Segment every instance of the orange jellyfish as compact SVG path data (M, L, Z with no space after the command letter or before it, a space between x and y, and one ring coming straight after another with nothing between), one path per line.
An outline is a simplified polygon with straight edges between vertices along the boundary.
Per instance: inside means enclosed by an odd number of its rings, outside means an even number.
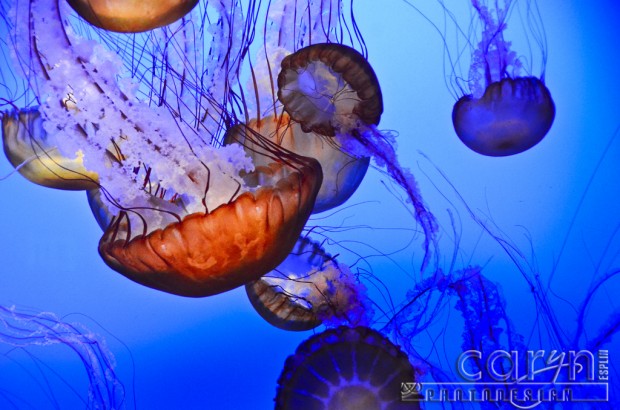
M544 82L544 73L538 78L531 76L523 77L515 76L510 71L517 72L520 66L514 52L510 51L510 42L505 41L503 33L506 27L506 20L511 8L511 0L505 0L502 6L489 7L484 0L473 0L472 4L483 24L482 38L472 58L470 77L472 93L461 97L454 106L452 115L453 125L458 136L465 145L474 151L487 156L505 156L517 154L530 149L541 141L551 128L555 114L555 106L551 95Z
M132 33L141 32L167 25L181 18L191 11L197 4L199 0L150 0L146 1L126 0L68 0L69 4L78 14L92 25L110 31Z
M352 48L341 44L321 43L305 47L285 57L281 63L281 70L278 76L278 98L293 121L298 122L304 132L313 132L334 138L344 151L355 157L372 156L378 165L386 168L390 176L406 191L408 199L414 207L415 217L425 233L424 247L425 251L421 270L425 269L431 257L430 246L434 243L437 227L435 219L425 206L412 173L400 165L397 156L393 134L380 132L376 128L383 110L382 94L377 78L371 66L364 56Z
M320 163L323 173L323 181L313 209L313 213L319 213L333 208L340 205L350 198L362 181L369 165L369 158L364 156L358 157L348 153L334 140L311 131L304 131L299 122L291 121L287 113L278 116L274 115L256 120L252 120L245 126L235 126L227 133L224 143L229 144L236 142L243 145L247 153L253 160L255 166L266 165L270 159L265 152L246 138L244 130L249 130L258 133L284 148L298 154L314 158Z
M302 230L310 214L321 180L320 166L313 159L290 159L296 161L297 170L287 171L283 165L275 163L248 175L261 181L261 187L254 192L246 192L210 212L196 212L147 234L131 230L129 216L123 211L108 227L99 244L100 255L109 266L129 278L144 285L178 295L197 297L212 295L235 288L253 280L275 268L288 254Z
M3 147L5 154L10 162L20 174L30 181L42 186L65 190L82 190L96 188L98 178L96 173L88 171L84 166L82 151L77 151L73 156L63 155L59 151L57 142L53 142L43 127L43 120L37 108L3 113L2 121L2 129Z
M311 337L298 347L295 354L287 358L284 368L279 378L275 402L277 410L306 410L333 409L343 410L420 409L419 402L401 402L401 383L415 381L415 371L408 358L400 349L379 333L367 327L348 327L342 326Z
M183 103L194 100L203 117L218 117L215 121L186 121L178 116L192 110L179 111L170 105L139 98L147 85L141 89L129 86L121 81L123 64L119 57L100 44L71 33L56 0L37 0L16 9L26 18L16 18L26 27L18 31L18 40L34 52L24 54L22 48L15 51L17 62L35 86L47 127L62 135L62 143L64 151L83 150L85 164L98 175L99 199L90 203L96 208L105 203L100 221L110 221L99 243L99 254L110 267L138 283L170 293L193 297L208 296L229 290L259 278L279 265L291 251L309 216L322 180L321 167L315 160L290 153L255 132L248 137L248 142L260 147L271 160L255 168L240 146L218 147L214 142L223 131L222 122L234 120L216 94L182 95ZM217 35L228 37L233 29L223 21ZM192 42L194 37L181 32L184 42ZM215 76L220 68L216 62L209 72ZM171 76L168 81L185 81L185 77ZM223 61L228 75L233 76L228 61ZM226 90L227 84L218 84L217 91ZM71 107L60 103L71 98ZM110 149L115 153L110 162Z
M257 312L269 323L281 329L293 331L310 330L322 324L330 325L341 324L358 325L367 324L372 313L370 302L366 296L366 288L353 275L347 266L337 262L317 243L305 237L301 237L288 257L273 271L253 282L246 284L246 292L251 303Z

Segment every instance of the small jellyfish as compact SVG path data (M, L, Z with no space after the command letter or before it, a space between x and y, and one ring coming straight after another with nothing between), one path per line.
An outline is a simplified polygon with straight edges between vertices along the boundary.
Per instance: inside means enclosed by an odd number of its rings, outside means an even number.
M509 156L528 150L540 142L548 132L554 120L555 108L551 95L544 83L544 70L540 78L530 76L522 77L516 76L521 65L514 52L510 50L510 42L504 41L504 32L511 5L511 0L505 0L502 8L498 3L493 7L487 6L485 0L472 0L472 4L483 25L482 38L473 54L470 71L470 88L473 93L461 97L454 106L452 114L453 125L458 136L465 145L474 151L486 156Z
M372 310L366 294L366 288L353 275L347 266L337 262L317 243L303 236L298 241L293 251L276 269L256 281L246 284L246 290L249 299L256 311L269 323L278 328L291 331L310 330L322 324L333 326L339 324L360 325L368 323Z
M60 153L57 147L43 127L43 120L38 108L34 108L4 113L2 119L2 132L4 152L10 162L22 176L34 183L47 187L65 190L82 190L96 188L98 177L96 173L88 171L84 166L82 151L76 152L74 157L68 157Z
M349 327L341 326L310 337L298 347L295 354L286 359L284 368L279 378L276 399L276 410L317 410L375 410L420 409L419 402L401 402L401 383L415 381L415 370L408 358L400 349L379 333L367 327Z
M150 0L146 1L110 0L67 0L72 8L83 18L91 24L97 27L116 32L131 33L142 32L167 25L181 18L191 11L197 4L199 0Z
M355 157L372 156L380 167L385 167L388 173L406 192L408 198L414 209L416 219L423 229L425 237L424 246L425 252L421 266L421 271L427 267L431 256L431 244L435 244L435 236L437 225L434 217L427 209L418 190L417 183L412 173L400 165L397 157L395 137L388 132L382 133L376 128L383 110L381 89L374 71L364 56L353 48L340 44L320 43L305 47L287 56L282 60L280 72L278 76L278 98L293 121L299 122L303 131L313 132L334 138L343 151Z
M253 160L255 166L266 165L269 159L264 150L249 141L251 140L244 136L248 133L258 133L280 146L297 154L314 158L319 161L323 172L323 181L313 208L313 213L319 213L336 207L348 200L362 182L369 165L369 157L358 158L344 151L335 140L313 132L304 132L299 122L291 121L289 115L285 113L280 116L270 116L256 120L252 120L246 125L238 125L232 128L226 135L224 144L239 143L245 147L245 151Z
M290 116L299 123L305 132L314 132L327 136L335 136L337 132L341 132L356 128L358 120L367 125L378 125L383 109L382 95L378 80L368 61L358 52L352 48L341 44L325 43L308 46L284 58L281 64L281 70L278 76L278 98Z

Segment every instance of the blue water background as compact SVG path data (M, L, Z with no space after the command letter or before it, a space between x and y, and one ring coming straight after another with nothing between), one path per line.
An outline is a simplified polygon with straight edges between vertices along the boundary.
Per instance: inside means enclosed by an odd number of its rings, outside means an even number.
M385 111L379 128L398 130L398 158L416 174L424 200L443 225L441 265L448 263L453 248L447 209L451 209L462 232L456 269L475 263L484 267L483 272L501 284L513 322L529 330L536 313L526 284L498 244L484 235L470 217L458 196L475 212L494 224L535 262L545 281L554 267L553 291L568 303L553 299L560 322L569 332L575 327L571 305L578 307L594 274L619 265L620 240L613 236L620 223L620 138L604 151L620 122L620 7L613 0L587 1L542 0L539 4L549 50L545 81L555 100L557 113L552 129L540 145L522 154L506 158L486 158L467 149L456 137L450 120L454 100L444 81L444 43L423 15L440 24L443 16L435 6L419 14L400 1L356 3L356 17L369 48L369 59L382 83ZM126 388L128 408L151 409L193 408L272 409L277 379L285 360L311 332L292 333L272 328L253 311L242 288L210 298L192 299L170 295L135 284L108 268L99 257L96 249L101 232L89 210L84 193L61 192L35 186L16 174L0 182L0 304L36 311L51 311L69 321L83 322L106 340L117 361L117 375ZM356 227L335 237L337 241L355 241L376 275L386 282L398 300L419 276L422 237L411 233L417 227L397 197L399 191L381 174L373 170L348 204L355 205L326 219L317 219L311 223L322 227L340 225ZM0 398L7 390L40 408L53 408L52 403L75 403L73 392L58 388L58 397L46 396L33 380L59 382L55 375L28 374L16 361L30 368L28 355L0 356ZM69 351L37 349L35 354L84 396L87 380L79 362ZM618 306L619 280L602 289L586 322L594 332ZM458 353L461 341L457 338L439 339L436 348ZM619 364L620 347L618 335L609 347L612 364ZM4 157L0 158L0 175L7 175L13 169ZM373 256L372 247L392 256ZM528 54L528 48L516 49L518 53ZM516 14L511 24L521 24Z

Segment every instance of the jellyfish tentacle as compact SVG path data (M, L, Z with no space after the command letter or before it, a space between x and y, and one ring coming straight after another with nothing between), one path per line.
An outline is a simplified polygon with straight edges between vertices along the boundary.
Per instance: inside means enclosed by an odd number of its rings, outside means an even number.
M353 133L356 140L360 144L371 154L379 166L386 169L388 173L401 188L405 190L408 202L412 204L414 212L414 217L421 227L424 234L424 242L423 244L424 254L420 269L422 273L429 265L432 257L438 258L438 251L436 235L438 231L438 225L434 216L428 209L423 201L414 176L408 169L400 165L394 146L386 139L386 135L384 135L374 127L366 127L362 133L357 132Z

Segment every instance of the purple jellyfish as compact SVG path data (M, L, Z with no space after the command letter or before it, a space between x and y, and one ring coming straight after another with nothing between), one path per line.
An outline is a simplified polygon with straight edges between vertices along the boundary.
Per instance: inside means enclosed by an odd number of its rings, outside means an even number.
M366 287L356 278L347 265L338 262L322 248L320 244L306 237L301 237L290 254L277 268L260 279L246 284L246 290L249 299L256 311L269 323L281 329L293 331L310 330L320 325L335 326L342 324L353 325L365 325L369 323L372 312L371 302L366 295Z
M453 125L458 136L465 145L474 151L487 156L505 156L517 154L527 150L540 142L548 132L553 122L555 114L555 106L549 91L544 83L544 69L540 78L530 76L522 77L516 76L521 65L514 51L509 50L511 43L504 39L507 18L510 13L512 0L505 0L487 5L487 0L472 0L472 4L483 25L482 37L473 53L469 75L471 93L460 98L454 106L452 115Z
M378 332L366 327L357 327L353 328L342 326L313 336L301 344L294 355L288 358L279 379L276 398L276 410L314 410L327 409L352 410L356 409L377 410L420 409L419 402L401 402L401 383L414 382L416 371L405 354L396 346Z

